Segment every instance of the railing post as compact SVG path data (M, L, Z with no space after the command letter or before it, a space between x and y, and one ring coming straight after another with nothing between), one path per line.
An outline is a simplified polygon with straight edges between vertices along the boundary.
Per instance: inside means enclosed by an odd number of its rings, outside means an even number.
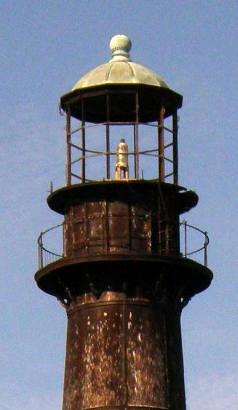
M134 175L135 179L138 179L139 177L139 145L138 134L139 130L138 126L139 122L139 100L138 89L136 92L135 105L136 117L136 121L134 125Z
M38 240L38 263L40 270L43 266L43 259L42 244L42 232L41 232L39 237Z
M85 108L84 103L84 99L82 99L81 102L81 110L82 114L81 125L81 144L82 152L81 175L81 182L84 183L85 183L86 175L85 168L86 170L86 159L85 154L86 156L85 138L85 125L84 112Z
M187 221L183 221L184 225L184 239L185 253L185 257L187 257Z
M71 116L70 111L71 110L67 109L66 114L66 123L65 127L66 135L66 185L69 186L71 185Z
M178 134L178 127L177 120L178 122L177 115L177 111L176 109L173 113L173 120L172 118L173 124L173 181L176 186L178 183L178 140L177 142Z
M160 182L164 182L165 173L164 154L164 117L165 109L162 107L161 107L159 112L158 125L158 175L159 173L158 177Z
M204 249L204 266L208 267L207 266L207 246L209 242L208 236L206 231L205 233L204 231L205 236Z
M66 229L66 222L64 221L62 225L62 235L63 251L63 255L65 258L66 254L66 237L65 233Z
M109 127L110 119L110 98L108 93L106 96L106 103L107 107L106 110L107 114L106 131L106 177L109 181L110 177L110 164L111 160L110 151L110 125Z

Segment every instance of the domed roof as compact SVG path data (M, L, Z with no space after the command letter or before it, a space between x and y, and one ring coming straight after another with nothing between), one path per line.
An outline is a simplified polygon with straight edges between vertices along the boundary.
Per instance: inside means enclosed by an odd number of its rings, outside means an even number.
M95 123L108 121L113 122L128 122L137 120L135 116L137 111L138 119L142 122L157 121L159 107L163 107L165 111L164 117L170 116L174 111L182 106L182 96L171 89L163 79L154 71L140 64L135 63L130 60L129 52L131 48L131 41L126 35L115 35L110 42L110 47L112 54L111 59L107 62L96 67L81 77L71 89L60 97L60 108L69 112L72 117L82 120Z
M168 88L168 86L164 80L154 71L140 64L135 63L130 60L129 52L131 48L131 41L126 35L115 35L110 42L110 48L112 53L112 57L109 61L94 68L81 77L76 83L71 90L72 91L103 85L120 84L140 84L159 87Z

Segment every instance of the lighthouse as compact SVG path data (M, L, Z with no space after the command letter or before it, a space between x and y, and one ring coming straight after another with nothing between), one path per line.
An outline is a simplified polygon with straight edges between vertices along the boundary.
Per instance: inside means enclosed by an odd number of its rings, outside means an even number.
M121 34L113 36L110 42L111 55L109 61L99 65L81 77L69 91L60 97L60 108L65 117L66 155L66 185L51 192L47 199L48 206L63 217L62 224L42 232L38 238L39 264L35 279L40 289L58 299L68 315L63 401L62 410L128 409L186 410L180 317L183 309L191 298L208 287L212 279L212 273L207 266L208 235L200 229L180 220L180 216L198 204L198 197L195 192L180 185L178 178L178 111L182 105L182 96L173 90L155 71L130 59L131 41L127 36ZM189 250L188 229L194 230L202 236L202 246ZM54 228L59 234L59 252L52 251L46 237ZM201 260L194 260L199 252Z

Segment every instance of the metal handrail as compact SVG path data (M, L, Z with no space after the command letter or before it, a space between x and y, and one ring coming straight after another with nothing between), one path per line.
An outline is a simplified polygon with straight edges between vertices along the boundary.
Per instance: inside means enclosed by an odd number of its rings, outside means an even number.
M131 125L139 125L139 123L136 121L129 121L115 122L111 123L110 121L105 121L107 122L99 123L93 123L83 124L76 128L72 130L71 130L70 134L72 135L82 130L82 129L86 129L94 127L100 127L108 125L117 125L121 126L126 125L124 126ZM141 125L152 127L154 127L158 129L160 128L165 130L171 133L173 133L173 130L169 128L164 125L160 124L156 124L147 122L140 122Z
M184 252L183 257L187 258L192 255L196 254L202 251L204 251L203 258L203 262L204 266L207 266L207 249L209 242L209 238L207 232L202 230L199 228L193 225L189 224L185 220L180 223L180 226L184 226ZM198 232L202 234L204 238L204 240L203 245L196 249L191 251L188 251L188 228L189 228Z
M46 231L41 232L37 240L38 248L38 263L39 269L43 268L45 265L52 262L52 260L56 260L63 257L63 251L61 254L57 253L54 252L46 248L45 247L43 243L43 237L48 233L51 231L64 226L64 222L45 230Z
M140 125L150 127L155 127L158 131L158 133L163 132L167 135L170 134L176 136L176 132L174 128L170 128L164 125L163 122L159 123L147 123L149 122L139 123L136 119L135 121L123 122L113 122L113 124L108 121L97 124L81 122L81 125L71 130L70 125L67 130L68 158L68 163L67 167L68 177L71 183L71 178L81 179L83 183L88 179L85 174L85 161L95 160L95 158L99 159L105 157L107 174L107 179L110 179L110 162L117 152L109 149L108 141L105 148L90 147L85 145L85 136L84 134L87 129L93 127L102 127L112 125L132 125L136 127ZM177 177L175 177L176 165L174 154L174 145L176 138L171 141L167 141L164 145L163 149L160 153L158 146L147 149L142 149L140 150L134 146L134 150L130 149L127 153L128 158L130 157L134 157L134 170L136 176L139 169L139 157L143 162L146 157L157 159L166 167L170 168L172 166L174 172L167 172L167 178L170 177L177 183ZM80 132L84 135L82 142L82 147L70 137L74 138L73 135ZM79 169L75 172L73 172L73 168L77 163L80 167L81 162L81 174L84 173L82 178L78 178L80 173ZM167 150L168 154L167 156L163 155L165 150Z
M183 241L184 251L181 253L182 257L187 258L195 254L201 253L203 250L203 262L204 266L207 266L207 249L209 242L209 238L207 232L202 230L195 226L187 223L187 221L182 221L179 225L184 227L184 236ZM43 238L50 232L57 229L62 227L64 230L64 222L45 230L46 231L41 232L37 240L38 246L38 263L39 269L41 269L48 264L53 262L63 257L64 257L64 250L60 253L50 250L45 246L43 242ZM188 235L188 229L196 231L203 235L204 239L203 244L197 248L192 250L188 250L188 242L189 244Z

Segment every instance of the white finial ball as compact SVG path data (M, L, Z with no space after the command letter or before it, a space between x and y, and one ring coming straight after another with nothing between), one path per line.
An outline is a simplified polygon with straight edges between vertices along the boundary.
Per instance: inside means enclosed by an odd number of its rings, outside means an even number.
M131 40L127 36L122 34L118 34L118 35L113 36L110 42L110 44L109 46L112 53L117 50L122 50L126 52L127 53L130 51L131 47Z

